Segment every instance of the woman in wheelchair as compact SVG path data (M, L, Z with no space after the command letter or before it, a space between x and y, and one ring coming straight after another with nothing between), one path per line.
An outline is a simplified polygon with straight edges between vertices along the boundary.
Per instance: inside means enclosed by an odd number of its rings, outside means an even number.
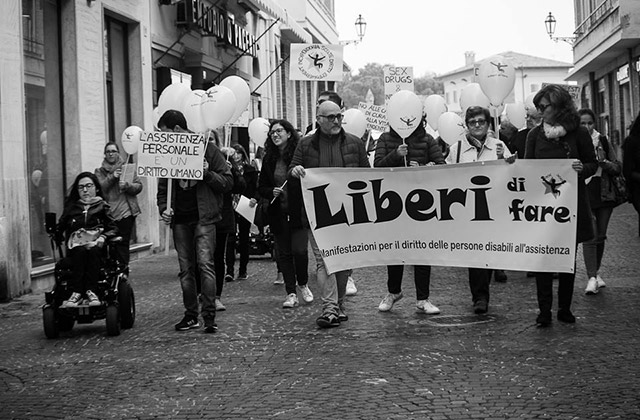
M72 276L69 283L72 294L60 307L77 307L85 294L89 306L101 306L100 298L95 294L100 276L100 270L102 263L104 241L117 235L117 229L114 222L107 216L109 205L104 200L98 179L92 172L82 172L77 176L65 201L64 209L56 227L56 237L60 242L63 238L66 246L66 255L72 268Z

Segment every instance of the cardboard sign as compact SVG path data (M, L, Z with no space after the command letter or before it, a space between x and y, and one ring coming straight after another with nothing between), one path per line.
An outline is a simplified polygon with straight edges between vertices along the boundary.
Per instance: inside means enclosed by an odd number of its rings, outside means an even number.
M343 81L343 45L318 44L291 44L290 65L289 80L338 81Z
M369 104L365 102L359 102L359 108L364 114L367 121L367 128L371 130L382 131L386 131L388 127L387 114L386 107L378 105Z
M145 177L168 178L188 179L199 180L203 179L203 161L207 143L203 133L178 133L153 131L155 132L143 132L138 147L138 158L137 175Z
M403 67L385 66L384 69L385 102L386 104L393 94L401 90L407 90L414 93L414 88L413 67Z

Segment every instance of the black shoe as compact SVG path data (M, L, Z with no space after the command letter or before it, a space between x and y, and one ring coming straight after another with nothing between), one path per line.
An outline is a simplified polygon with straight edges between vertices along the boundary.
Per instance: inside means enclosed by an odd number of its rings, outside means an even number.
M545 311L543 312L539 312L541 313L537 316L536 323L538 327L549 327L552 321L551 311Z
M504 283L506 282L508 277L507 276L504 270L494 270L494 280L497 282Z
M197 318L189 317L190 316L185 316L179 323L175 325L175 329L178 331L185 331L191 329L199 328L200 326L199 322L198 322Z
M572 314L570 310L562 309L558 311L557 315L557 319L562 322L567 323L575 323L576 319L574 315Z
M478 314L482 314L487 313L488 309L488 302L484 300L479 300L474 303L473 310L474 308L474 313Z
M246 272L241 272L236 278L236 280L247 280L248 276Z
M206 319L205 321L205 325L204 332L207 333L213 333L217 332L218 328L217 325L214 320Z
M234 278L232 274L226 274L224 278L225 282L233 282L234 280Z
M329 328L336 327L340 326L340 322L336 314L323 314L322 316L318 317L316 321L317 325L321 328Z
M338 320L340 323L348 321L348 316L342 308L341 308L339 309L338 310Z

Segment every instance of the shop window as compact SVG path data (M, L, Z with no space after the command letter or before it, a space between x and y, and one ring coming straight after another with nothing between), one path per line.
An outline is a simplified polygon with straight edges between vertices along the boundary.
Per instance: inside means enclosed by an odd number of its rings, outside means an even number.
M53 261L51 246L44 227L44 216L47 211L61 213L65 194L62 112L60 77L61 71L60 42L60 15L58 3L42 0L22 0L23 28L23 49L27 164L29 176L29 212L32 265L36 267Z

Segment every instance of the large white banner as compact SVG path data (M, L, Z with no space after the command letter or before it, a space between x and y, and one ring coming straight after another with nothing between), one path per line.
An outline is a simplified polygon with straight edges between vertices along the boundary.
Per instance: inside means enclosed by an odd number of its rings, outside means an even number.
M319 44L290 44L290 80L339 81L343 80L343 45Z
M203 133L179 133L155 131L151 132L143 132L138 145L138 161L137 172L138 176L164 178L195 179L199 180L203 179L203 160L207 143Z
M329 272L376 265L413 264L506 269L528 271L574 272L576 241L577 177L570 160L520 160L513 164L498 161L451 165L426 166L413 168L329 168L307 169L302 184L304 201L311 228L320 249Z

